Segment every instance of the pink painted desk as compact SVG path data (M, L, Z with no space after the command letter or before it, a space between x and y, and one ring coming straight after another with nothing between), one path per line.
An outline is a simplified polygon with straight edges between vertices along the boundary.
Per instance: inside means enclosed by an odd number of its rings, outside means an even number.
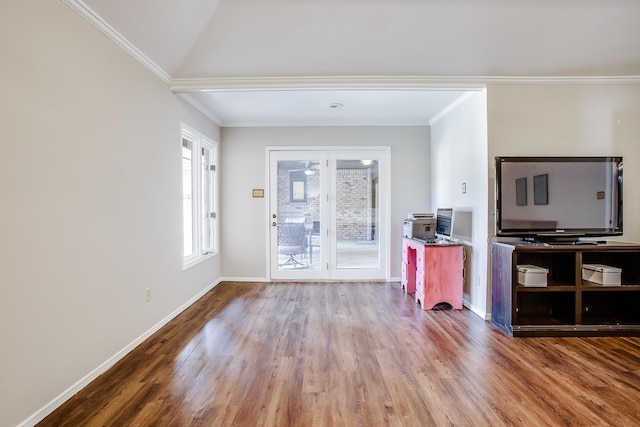
M414 293L416 301L423 309L428 310L441 303L448 303L455 309L462 309L464 246L452 244L426 244L412 239L404 238L402 249L402 276L401 280L402 288L408 293Z

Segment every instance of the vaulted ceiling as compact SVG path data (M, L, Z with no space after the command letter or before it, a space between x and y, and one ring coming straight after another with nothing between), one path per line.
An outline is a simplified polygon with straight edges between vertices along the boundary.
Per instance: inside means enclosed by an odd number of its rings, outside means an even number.
M424 124L470 89L491 82L613 79L617 81L640 81L640 1L631 0L173 0L63 0L124 46L178 92L190 93L190 99L212 114L221 125L307 124ZM329 106L334 103L344 104L339 112Z

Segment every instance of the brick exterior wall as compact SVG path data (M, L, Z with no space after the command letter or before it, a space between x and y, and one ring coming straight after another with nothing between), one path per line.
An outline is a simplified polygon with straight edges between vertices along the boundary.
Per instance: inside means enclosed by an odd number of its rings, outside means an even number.
M304 218L307 225L311 226L313 220L319 220L320 214L320 204L319 193L320 189L319 180L319 173L312 175L306 176L307 182L307 198L306 202L290 202L290 173L286 170L278 170L278 216L280 221L284 222L288 219L297 219Z
M336 194L337 224L337 239L362 240L371 240L372 218L372 183L369 171L368 169L341 169L337 171Z

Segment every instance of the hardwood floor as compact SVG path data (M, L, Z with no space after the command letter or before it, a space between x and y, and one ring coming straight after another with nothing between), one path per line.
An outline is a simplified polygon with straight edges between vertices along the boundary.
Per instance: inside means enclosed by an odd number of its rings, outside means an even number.
M423 311L394 283L321 283L222 283L41 422L42 426L433 426L569 425L584 426L640 426L640 338L510 338L467 310Z

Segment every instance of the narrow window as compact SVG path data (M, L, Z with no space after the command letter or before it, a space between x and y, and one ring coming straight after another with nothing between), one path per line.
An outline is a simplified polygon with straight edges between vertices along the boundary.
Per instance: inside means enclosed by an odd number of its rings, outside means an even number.
M212 147L203 144L201 148L201 161L202 173L201 198L202 202L201 217L202 225L201 234L203 255L214 252L214 222L216 214L214 205L213 192L215 165L213 161Z
M182 169L183 191L183 254L184 258L183 267L187 268L202 261L217 253L217 181L216 176L217 144L197 132L183 125L182 130Z
M184 137L182 140L182 152L183 206L184 257L186 259L193 256L194 252L193 205L195 201L193 198L193 188L194 184L192 162L193 142Z

